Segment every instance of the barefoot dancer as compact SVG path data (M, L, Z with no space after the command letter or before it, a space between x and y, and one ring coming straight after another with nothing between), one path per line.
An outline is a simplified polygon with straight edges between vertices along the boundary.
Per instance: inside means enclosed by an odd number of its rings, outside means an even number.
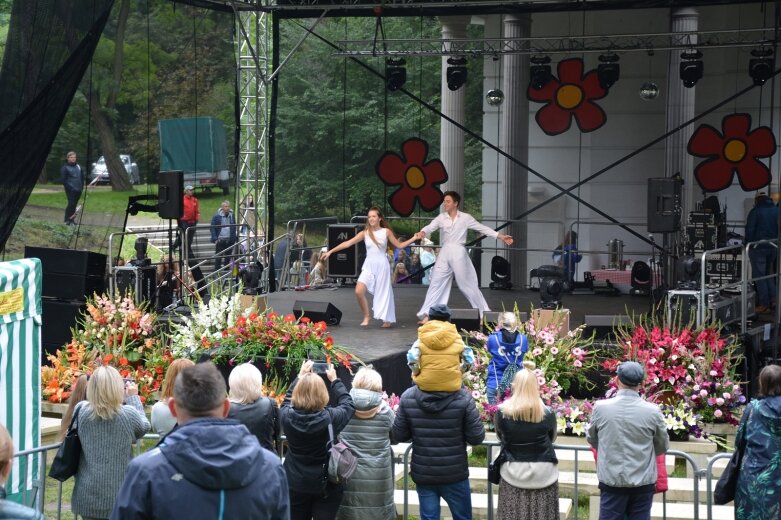
M395 314L395 307L391 283L391 272L386 253L388 241L396 248L404 248L418 239L418 233L405 242L399 242L387 225L378 207L372 207L368 212L368 217L366 228L358 233L352 238L323 253L321 258L327 259L332 253L345 249L363 240L366 246L367 254L359 276L355 291L359 306L364 316L360 326L368 326L370 319L369 307L365 294L367 290L373 295L373 317L383 321L383 327L387 328L396 321Z

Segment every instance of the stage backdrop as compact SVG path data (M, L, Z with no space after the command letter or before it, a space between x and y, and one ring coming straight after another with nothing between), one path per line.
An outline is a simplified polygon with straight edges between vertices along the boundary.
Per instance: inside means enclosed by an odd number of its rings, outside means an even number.
M17 451L33 449L40 445L40 411L41 389L40 375L41 321L41 287L42 273L40 260L33 258L0 263L0 420L10 433ZM7 486L10 500L20 501L23 492L31 490L33 481L39 479L39 469L36 460L29 464L26 456L22 461L16 459Z

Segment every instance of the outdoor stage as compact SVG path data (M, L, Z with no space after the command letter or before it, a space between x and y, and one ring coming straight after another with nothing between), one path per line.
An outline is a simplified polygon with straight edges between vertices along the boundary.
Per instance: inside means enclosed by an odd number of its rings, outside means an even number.
M360 327L361 316L354 294L354 286L329 289L298 291L289 290L268 294L268 305L280 314L292 312L295 300L333 303L343 314L340 325L329 327L336 343L345 347L365 363L370 363L383 375L385 390L398 394L411 385L410 373L406 363L405 353L416 338L417 324L416 314L425 298L426 287L418 285L394 285L397 322L391 329L382 329L380 321L375 320L367 327ZM563 295L562 306L570 310L570 328L583 324L586 315L609 317L607 322L612 323L613 316L648 312L650 305L648 297L637 297L625 295ZM517 302L519 311L528 313L532 306L540 308L539 292L527 290L497 291L484 288L483 293L492 311L512 310ZM451 294L449 305L452 309L469 308L468 302L455 287Z

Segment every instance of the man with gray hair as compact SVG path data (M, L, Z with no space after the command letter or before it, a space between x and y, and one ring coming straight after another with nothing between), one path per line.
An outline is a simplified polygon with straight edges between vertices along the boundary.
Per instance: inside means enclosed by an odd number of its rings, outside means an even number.
M225 419L230 406L223 377L212 363L208 362L184 368L176 378L173 398L169 400L169 407L179 426L166 437L159 446L133 459L118 495L111 516L112 520L141 519L201 518L289 520L290 512L287 479L279 458L276 454L261 447L256 437L237 421Z
M649 520L657 476L656 456L665 453L669 446L669 440L662 413L657 405L646 402L638 393L645 376L642 366L636 362L628 361L620 364L617 373L618 392L615 397L595 403L587 433L587 440L598 452L597 467L600 495L600 520Z
M237 228L235 218L230 206L230 202L226 200L221 203L221 207L211 219L211 242L215 244L215 271L218 271L223 265L227 265L231 262L232 251L237 241Z

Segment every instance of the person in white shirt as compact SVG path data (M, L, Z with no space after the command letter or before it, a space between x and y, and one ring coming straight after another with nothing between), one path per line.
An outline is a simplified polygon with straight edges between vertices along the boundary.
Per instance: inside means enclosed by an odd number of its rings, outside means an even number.
M439 228L441 249L431 273L431 281L423 304L417 314L421 324L426 322L428 309L437 304L448 304L453 277L457 281L459 288L473 308L477 308L481 313L490 310L479 288L476 272L465 247L467 231L471 229L487 236L500 240L509 246L513 243L512 237L498 232L481 224L469 214L458 210L461 198L457 192L449 191L444 193L443 207L444 211L421 230L418 236L427 237Z

